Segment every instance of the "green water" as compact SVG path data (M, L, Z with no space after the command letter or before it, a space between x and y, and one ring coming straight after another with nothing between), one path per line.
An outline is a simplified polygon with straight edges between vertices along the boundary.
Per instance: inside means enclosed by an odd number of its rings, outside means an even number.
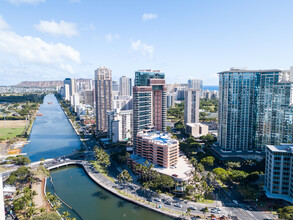
M111 220L127 219L128 220L145 220L149 219L154 220L170 220L171 218L130 203L113 195L96 184L88 177L83 168L75 166L52 170L51 174L54 186L58 196L71 207L78 212L82 219L90 220L100 219ZM61 213L69 210L71 218L81 219L81 218L68 208L63 205L59 211ZM54 190L49 180L47 182L47 191L54 193Z

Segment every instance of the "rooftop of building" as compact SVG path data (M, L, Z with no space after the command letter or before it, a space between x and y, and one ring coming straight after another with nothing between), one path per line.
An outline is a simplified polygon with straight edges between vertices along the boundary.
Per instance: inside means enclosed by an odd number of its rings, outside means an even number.
M192 176L192 172L194 169L194 168L190 163L184 154L180 153L176 166L172 166L168 168L161 167L161 166L156 165L155 164L153 169L157 171L158 173L170 176L176 180L179 181L187 181ZM131 154L130 159L131 159L137 163L139 163L143 165L146 165L147 160L149 164L151 164L149 161L140 156L135 154Z
M228 73L267 73L276 72L280 72L283 70L278 69L274 69L258 70L250 70L246 68L230 68L230 70L220 72L217 74Z
M278 152L289 153L293 153L293 144L282 144L280 145L267 145L267 148L271 150L273 152Z
M207 126L207 125L200 123L186 123L187 126L192 127L206 126Z
M157 144L164 145L168 145L177 144L178 142L177 140L172 138L170 133L157 131L139 131L137 135L144 138L145 139L151 140L155 142Z
M144 70L139 70L135 72L155 72L153 73L157 72L155 73L161 73L161 70L157 70L147 69L142 69Z

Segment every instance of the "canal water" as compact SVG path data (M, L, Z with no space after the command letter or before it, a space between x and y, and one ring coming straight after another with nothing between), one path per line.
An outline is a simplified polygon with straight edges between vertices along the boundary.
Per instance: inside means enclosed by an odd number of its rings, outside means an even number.
M96 219L115 220L125 219L130 220L165 220L170 219L169 217L159 214L123 200L113 195L96 184L88 177L82 167L72 166L71 167L59 169L51 172L54 187L53 189L52 184L48 179L47 184L47 190L53 194L56 190L57 194L61 199L75 210L83 219L94 220ZM81 219L78 215L64 205L59 211L61 214L65 211L69 211L71 218Z
M44 115L40 116L36 116L31 133L29 139L29 144L25 146L22 152L27 154L32 162L38 161L42 158L47 159L69 154L80 148L81 143L79 139L65 115L55 96L52 94L48 94L50 95L45 96L43 104L41 104L38 112Z
M101 219L110 220L122 219L137 220L135 219L145 220L149 219L154 220L166 220L170 218L125 201L113 195L99 186L88 177L83 168L74 166L58 169L51 172L54 188L48 178L46 190L54 194L56 189L57 195L77 212L82 217L80 217L69 208L64 205L61 206L60 213L67 211L71 214L71 218L91 220ZM44 98L44 102L40 107L39 111L44 116L38 116L35 121L29 138L30 142L24 149L23 152L26 152L32 161L37 161L43 158L52 158L71 153L75 150L80 148L80 141L57 101L54 95L50 94ZM47 104L51 102L53 104Z

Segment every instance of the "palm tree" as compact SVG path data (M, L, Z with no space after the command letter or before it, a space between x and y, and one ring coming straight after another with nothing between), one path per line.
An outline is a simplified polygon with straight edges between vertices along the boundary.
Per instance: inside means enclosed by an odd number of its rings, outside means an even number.
M64 212L63 213L61 216L63 218L68 219L66 218L70 215L68 211Z
M189 208L188 207L186 213L189 217L191 213L191 209Z
M206 214L206 213L210 212L209 211L207 207L205 207L202 211L204 215L204 219Z

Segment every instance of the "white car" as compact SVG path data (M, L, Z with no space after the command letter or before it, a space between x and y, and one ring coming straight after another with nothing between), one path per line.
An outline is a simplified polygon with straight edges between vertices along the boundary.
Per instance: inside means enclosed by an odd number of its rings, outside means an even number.
M194 206L187 207L191 210L196 210L198 209Z
M175 203L174 206L180 208L182 208L182 205L179 203Z
M238 201L234 200L233 201L234 204L238 205Z

